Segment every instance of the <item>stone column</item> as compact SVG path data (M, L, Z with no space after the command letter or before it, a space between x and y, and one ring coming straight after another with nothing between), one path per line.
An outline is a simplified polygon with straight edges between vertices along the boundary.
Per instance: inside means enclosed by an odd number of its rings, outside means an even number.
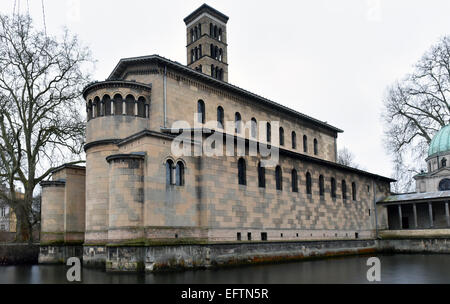
M449 202L447 202L449 201L445 202L445 208L446 216L447 226L450 227L450 221L449 206Z
M402 210L401 205L398 205L399 219L399 224L400 226L399 230L400 230L404 229L401 227L403 227L402 222Z
M126 102L127 101L123 100L122 105L122 114L125 115L126 115Z
M136 101L135 100L134 107L135 116L138 116L138 102Z
M430 224L430 228L433 228L434 226L433 218L433 214L432 203L430 202L428 203L429 211L429 216Z
M418 227L417 211L417 207L415 203L414 202L413 206L414 220L414 224L416 230Z
M111 115L112 115L116 114L114 112L114 99L112 99L111 102Z

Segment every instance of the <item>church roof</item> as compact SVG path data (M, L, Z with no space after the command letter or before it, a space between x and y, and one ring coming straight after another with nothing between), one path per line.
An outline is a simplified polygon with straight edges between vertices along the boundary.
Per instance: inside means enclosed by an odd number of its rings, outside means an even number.
M443 127L434 137L431 142L428 153L428 157L436 154L441 154L445 152L450 152L450 125L446 125L448 126Z
M306 115L263 97L223 81L217 79L188 67L182 64L165 58L158 55L150 55L148 56L125 58L121 59L108 78L107 81L116 80L120 80L127 67L132 65L154 63L164 65L180 72L209 83L213 85L245 97L246 98L252 99L264 105L271 107L280 112L296 117L312 124L318 126L336 133L342 133L344 131L327 123Z
M201 6L184 19L184 23L188 24L194 20L199 16L204 13L208 13L214 17L225 23L227 23L229 19L229 17L220 12L206 4L204 4Z
M427 202L435 200L442 200L450 198L450 191L435 191L437 192L417 193L412 193L393 195L387 197L381 201L377 203L381 204L400 203L401 202L405 203L414 201L415 202Z

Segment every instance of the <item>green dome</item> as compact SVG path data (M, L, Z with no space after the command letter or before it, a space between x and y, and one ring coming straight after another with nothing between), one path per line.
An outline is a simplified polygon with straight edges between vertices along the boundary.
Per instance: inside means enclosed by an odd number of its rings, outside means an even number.
M429 149L428 156L431 156L438 153L450 152L450 125L446 125L448 126L443 127L434 137L431 142Z

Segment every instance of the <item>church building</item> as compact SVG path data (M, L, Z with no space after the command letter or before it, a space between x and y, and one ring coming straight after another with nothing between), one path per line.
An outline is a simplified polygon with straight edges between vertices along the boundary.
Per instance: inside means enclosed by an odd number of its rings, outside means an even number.
M170 257L182 264L209 263L214 257L210 245L219 244L243 251L252 244L293 243L302 241L371 240L376 238L377 229L388 229L387 208L376 203L389 196L391 179L337 163L337 139L342 130L318 119L306 115L229 83L228 32L228 17L205 3L185 18L187 66L157 55L121 59L105 81L91 83L83 91L87 115L86 138L86 167L62 166L53 173L51 180L42 183L42 205L41 262L48 262L66 250L62 246L81 246L84 265L99 264L111 271L121 270L154 269L160 259ZM193 136L181 145L191 151L203 147L211 136L224 141L223 145L213 144L224 155L180 155L174 152L175 143L182 133ZM276 162L266 166L267 155L263 151L276 151ZM258 147L253 155L239 151L240 147L247 151L252 146ZM156 254L155 247L163 248Z

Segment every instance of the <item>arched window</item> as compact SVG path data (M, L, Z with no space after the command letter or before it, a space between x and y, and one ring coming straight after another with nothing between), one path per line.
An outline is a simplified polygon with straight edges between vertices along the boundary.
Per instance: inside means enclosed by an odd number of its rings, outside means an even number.
M312 195L312 184L311 175L308 171L306 174L306 193L310 195L311 193Z
M356 185L354 181L352 184L352 197L353 201L356 201Z
M213 33L214 29L213 30L213 25L214 24L210 23L210 36L213 37Z
M214 57L214 48L213 44L210 44L210 55L213 59Z
M95 117L100 117L101 111L101 104L100 99L99 97L95 97L94 99L95 113Z
M280 146L284 146L284 130L281 126L280 128L279 131L279 135L280 139L279 137L280 142Z
M256 138L257 136L257 120L255 118L251 118L251 134L250 134L252 138Z
M214 75L215 69L213 63L211 66L211 76L214 77Z
M217 38L218 36L218 30L217 26L214 26L214 38Z
M240 158L238 162L238 177L239 185L246 185L246 164L244 159L242 158Z
M199 36L198 37L200 38L202 34L202 29L201 24L198 24L198 34Z
M217 116L218 128L219 128L223 129L224 125L224 111L222 107L220 105L217 109Z
M224 78L223 73L223 69L220 69L219 74L219 79L222 80L223 80L223 76Z
M236 112L235 115L235 132L238 134L242 133L241 132L241 116L239 112Z
M184 184L184 166L183 162L179 161L178 161L176 165L176 185L179 186L183 186Z
M218 79L219 77L219 68L220 67L216 66L215 71L215 78Z
M126 114L129 115L134 115L135 100L134 96L130 95L129 94L126 98Z
M342 191L342 197L345 201L347 198L347 188L346 181L344 180L342 180L342 185L341 183Z
M318 155L318 143L317 139L314 139L314 155Z
M447 159L445 158L444 157L441 161L441 167L443 168L447 166Z
M292 190L292 192L298 192L298 177L297 172L294 168L291 173Z
M321 174L319 177L319 192L320 196L324 196L324 178Z
M304 153L307 153L308 151L307 141L307 137L305 134L303 137L303 149Z
M266 128L266 137L267 143L271 143L271 127L270 123L267 123Z
M194 34L194 30L192 29L190 30L191 38L191 42L194 42L195 40Z
M275 170L276 187L276 190L282 190L282 170L280 166L277 166Z
M166 184L169 185L174 185L175 183L174 166L174 165L173 161L169 159L169 160L166 161Z
M261 188L265 188L266 184L265 177L265 169L261 164L261 162L259 162L258 165L258 186Z
M331 196L332 198L336 198L336 180L333 178L331 178Z
M194 40L197 40L198 38L198 29L196 26L194 29Z
M223 58L223 53L222 49L219 49L219 58L218 56L219 60L220 61L222 62Z
M297 147L296 138L296 134L293 130L291 137L293 138L291 138L292 144L292 149L296 149Z
M103 106L104 110L104 115L107 116L111 115L111 99L109 95L104 95L102 99Z
M145 112L145 105L146 101L144 97L139 97L138 102L138 116L141 117L145 118L146 117Z
M114 97L114 115L122 115L123 113L123 100L121 95L120 94L116 94Z
M198 106L197 111L198 119L197 121L204 124L205 122L205 115L206 117L205 108L205 102L204 104L203 100L198 100Z
M195 51L193 48L191 51L191 63L195 61Z
M88 118L88 120L92 119L92 112L93 114L92 109L93 109L92 100L89 100L87 108Z
M217 60L219 56L219 50L218 46L215 46L214 53L214 58Z
M202 56L202 45L199 45L198 50L199 48L199 58L203 57Z

